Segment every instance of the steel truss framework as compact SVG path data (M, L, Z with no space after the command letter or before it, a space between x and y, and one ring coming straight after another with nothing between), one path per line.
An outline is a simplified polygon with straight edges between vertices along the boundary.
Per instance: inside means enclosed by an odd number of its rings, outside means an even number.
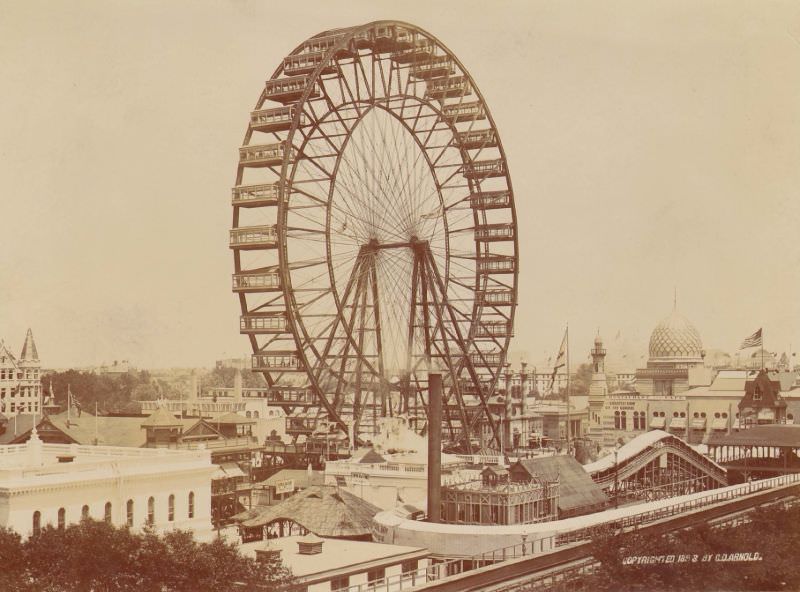
M439 40L411 24L385 21L322 33L305 41L283 60L262 91L245 134L232 195L233 219L230 241L234 259L233 289L242 305L241 332L248 335L253 349L253 369L264 373L273 395L285 401L297 389L310 389L318 405L310 409L295 408L287 426L293 435L314 433L323 422L367 437L375 432L378 417L406 412L425 424L427 374L432 368L442 373L446 384L444 423L452 440L466 443L487 423L498 447L502 434L486 403L498 384L512 332L517 296L518 251L513 192L505 156L492 116L475 83L458 59Z

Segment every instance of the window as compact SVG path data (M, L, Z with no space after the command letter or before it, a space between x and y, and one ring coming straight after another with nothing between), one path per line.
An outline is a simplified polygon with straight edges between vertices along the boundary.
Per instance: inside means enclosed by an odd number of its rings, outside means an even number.
M58 512L58 516L57 520L58 524L58 529L60 530L64 530L66 524L65 515L65 508L61 507L63 508L59 508Z
M174 519L175 496L171 494L168 499L168 521L173 521Z
M331 591L334 592L346 591L349 587L349 576L342 576L331 579Z
M701 412L700 416L702 417L700 418L706 418L706 414L705 412Z
M251 418L251 413L250 411L246 411L246 416L247 418Z
M673 418L675 418L679 417L679 413L677 412L673 412Z
M81 516L82 520L88 519L90 510L88 505L84 505L82 508L81 512Z
M253 418L259 418L259 411L254 411L253 414Z
M190 492L188 498L188 518L194 518L194 512L195 496L194 492Z
M126 507L126 522L127 526L132 527L134 523L134 503L132 499L128 499Z
M369 586L370 585L375 586L382 582L385 577L385 568L379 567L368 571L367 576ZM493 509L497 509L494 506Z
M714 415L715 418L718 419L720 418L720 413L718 412L717 411Z
M33 536L38 536L41 531L41 515L40 511L35 511L33 515Z
M112 506L111 502L107 502L105 505L104 512L104 518L105 522L110 523L111 523L112 519Z
M627 430L627 422L626 411L622 411L621 414L621 429L623 430Z
M698 412L694 412L693 414L693 418L697 419L698 417L699 419L699 414Z
M722 414L722 418L723 418L727 419L728 415L727 413L723 412Z
M680 415L681 418L685 418L686 417L686 413L685 412L681 412Z
M155 521L155 502L154 497L151 496L148 500L147 505L147 524L153 525Z
M418 560L413 559L411 560L407 560L402 562L401 566L401 570L403 574L416 571L418 568Z
M618 430L621 429L621 424L620 413L619 411L615 411L614 424L614 428Z

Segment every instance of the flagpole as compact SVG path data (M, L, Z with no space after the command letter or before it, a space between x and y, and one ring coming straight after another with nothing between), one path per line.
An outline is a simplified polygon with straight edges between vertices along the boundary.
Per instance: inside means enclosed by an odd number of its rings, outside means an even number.
M567 445L567 452L569 455L571 451L570 448L571 444L570 433L571 414L570 410L571 390L570 372L569 351L569 328L567 322L566 331L566 358L567 380L567 427L566 431Z

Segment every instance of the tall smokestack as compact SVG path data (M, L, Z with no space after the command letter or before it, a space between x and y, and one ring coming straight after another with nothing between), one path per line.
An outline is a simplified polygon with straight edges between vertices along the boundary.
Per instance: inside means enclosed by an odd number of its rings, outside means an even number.
M427 494L427 513L429 522L437 523L441 522L441 438L442 414L442 379L441 374L431 372L428 376L429 399L428 422L428 471Z

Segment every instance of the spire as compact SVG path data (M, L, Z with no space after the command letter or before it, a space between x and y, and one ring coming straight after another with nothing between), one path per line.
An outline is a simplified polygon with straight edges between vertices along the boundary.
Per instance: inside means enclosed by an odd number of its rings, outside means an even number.
M29 328L27 332L25 342L21 354L20 361L38 361L39 359L38 354L35 343L33 337L32 330Z

